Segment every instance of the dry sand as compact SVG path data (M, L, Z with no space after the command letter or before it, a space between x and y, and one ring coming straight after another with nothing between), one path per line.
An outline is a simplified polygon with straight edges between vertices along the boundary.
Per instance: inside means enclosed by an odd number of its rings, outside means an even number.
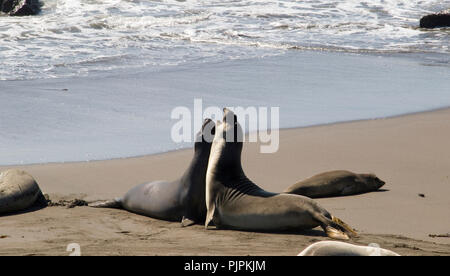
M383 191L354 196L317 200L328 210L358 230L360 237L350 241L357 244L375 243L404 255L450 255L450 238L431 238L428 234L445 234L450 232L450 109L435 111L392 118L353 122L305 128L284 130L280 132L280 150L275 154L259 154L259 144L249 143L244 145L243 166L248 176L263 188L277 193L297 181L324 171L339 169L349 170L360 173L369 172L375 173L386 182ZM69 243L80 243L82 255L295 255L312 242L327 239L319 229L298 233L260 233L223 230L204 230L201 225L181 229L179 223L161 221L114 209L49 207L38 211L0 217L0 255L68 255L66 248ZM35 176L44 192L48 193L53 200L79 198L89 201L112 198L123 194L134 185L147 181L162 179L175 179L184 171L192 155L192 149L163 154L124 159L94 162L45 164L20 167Z

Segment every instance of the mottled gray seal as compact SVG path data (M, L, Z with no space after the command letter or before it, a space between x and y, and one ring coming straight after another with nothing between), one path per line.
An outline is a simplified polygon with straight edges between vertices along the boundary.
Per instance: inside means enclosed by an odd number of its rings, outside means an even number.
M367 246L360 246L348 243L336 241L321 241L313 244L309 246L300 253L299 252L298 256L400 256L400 255L392 251L385 249L379 247L378 245L374 244Z
M295 184L284 190L284 193L296 194L306 196L311 198L315 198L352 195L375 191L382 187L385 183L373 174L355 174L355 173L343 170L337 170L323 173L316 175Z
M22 211L35 205L41 207L43 207L47 202L34 178L24 170L11 169L0 173L0 214Z
M211 149L206 178L206 198L207 214L205 224L205 229L213 222L217 228L228 228L242 230L265 231L295 230L312 229L320 225L329 237L339 239L346 239L356 234L351 228L341 221L334 217L317 203L311 199L300 195L271 193L262 189L247 178L242 168L241 155L243 144L242 140L243 132L233 112L225 108L223 122L217 121L215 136Z
M187 226L197 223L203 223L206 215L205 192L205 180L208 160L214 133L214 122L207 118L203 124L201 132L197 133L194 151L194 156L188 168L182 176L178 180L170 182L163 181L159 181L141 184L133 188L122 197L114 200L103 203L98 203L90 204L91 207L116 208L121 208L139 214L159 219L171 221L181 221L183 226Z

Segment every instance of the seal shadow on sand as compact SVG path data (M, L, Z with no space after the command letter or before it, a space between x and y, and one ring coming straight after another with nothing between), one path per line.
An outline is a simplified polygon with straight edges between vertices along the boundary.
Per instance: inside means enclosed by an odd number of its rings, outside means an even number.
M316 199L336 198L347 198L361 195L365 194L376 193L382 193L391 191L388 189L384 189L380 188L380 189L374 191L368 192L362 192L354 194L348 195L339 195L331 196L317 197Z
M39 205L35 205L23 210L18 211L14 211L0 214L0 218L5 217L10 217L27 213L32 213L38 211L39 211L48 207L49 206Z
M324 231L317 229L312 229L298 230L294 229L278 230L274 231L266 230L267 231L261 230L252 230L228 228L224 226L221 226L221 228L211 228L207 230L210 231L233 231L237 232L254 233L268 234L281 235L293 235L309 237L321 237L326 238L328 237Z

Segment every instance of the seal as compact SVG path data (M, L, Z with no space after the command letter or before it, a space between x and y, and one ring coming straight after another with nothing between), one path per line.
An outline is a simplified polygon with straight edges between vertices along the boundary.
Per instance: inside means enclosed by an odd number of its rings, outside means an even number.
M159 219L171 221L181 221L182 226L188 226L197 223L204 223L206 214L205 193L205 182L207 166L215 128L213 120L206 119L202 125L202 129L196 136L196 140L194 150L194 156L188 168L182 176L177 180L171 182L163 181L159 181L141 184L133 188L120 198L105 202L89 204L90 207L105 208L117 208L124 209L139 214Z
M289 187L283 191L285 193L303 195L312 198L318 198L338 196L345 196L359 194L378 190L380 188L386 183L373 174L356 174L352 172L343 170L338 170L336 171L324 172L299 182Z
M216 122L216 130L211 149L206 177L206 198L207 214L205 224L206 230L212 222L217 228L227 228L240 230L259 231L306 230L321 226L329 237L337 239L346 239L357 234L351 228L340 220L334 217L317 203L311 199L303 196L291 194L278 194L265 191L248 179L242 168L241 159L243 144L243 133L236 116L233 112L225 108L223 122Z
M313 244L308 247L298 254L298 256L400 256L400 255L392 251L375 246L360 246L348 243L337 241L321 241Z
M0 173L0 214L11 213L24 210L33 206L37 206L42 207L46 206L47 201L41 191L36 181L30 174L22 170L11 169Z

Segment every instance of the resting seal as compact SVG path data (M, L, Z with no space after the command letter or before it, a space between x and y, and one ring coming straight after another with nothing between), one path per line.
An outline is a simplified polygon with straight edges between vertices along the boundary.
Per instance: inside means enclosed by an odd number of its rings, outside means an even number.
M46 206L47 201L44 197L37 183L33 177L25 171L15 169L11 169L0 173L0 214L21 211L31 207L35 205Z
M347 243L336 241L320 241L322 242L317 242L309 246L300 253L299 252L298 256L401 256L393 251L372 246L359 246Z
M206 198L207 214L205 224L205 229L212 223L219 228L229 228L243 230L266 231L277 231L291 229L312 229L320 225L329 237L339 239L349 239L349 236L356 235L354 231L339 219L335 218L317 203L311 199L300 195L271 193L262 189L246 177L241 164L241 154L243 146L242 138L243 134L240 126L234 113L225 108L223 122L217 121L215 135L211 150L206 177Z
M205 180L208 161L214 129L214 122L207 118L203 123L202 130L197 134L195 145L194 156L188 168L180 179L172 182L160 181L141 184L133 188L122 197L114 200L101 203L90 204L91 207L108 208L121 208L139 214L159 219L171 221L181 221L183 226L188 226L197 223L203 223L206 215L205 192Z
M284 190L284 193L296 194L306 196L312 198L330 197L337 196L345 196L375 191L382 187L385 183L373 174L357 174L347 171L340 170L336 171L332 171L319 174L297 183Z

